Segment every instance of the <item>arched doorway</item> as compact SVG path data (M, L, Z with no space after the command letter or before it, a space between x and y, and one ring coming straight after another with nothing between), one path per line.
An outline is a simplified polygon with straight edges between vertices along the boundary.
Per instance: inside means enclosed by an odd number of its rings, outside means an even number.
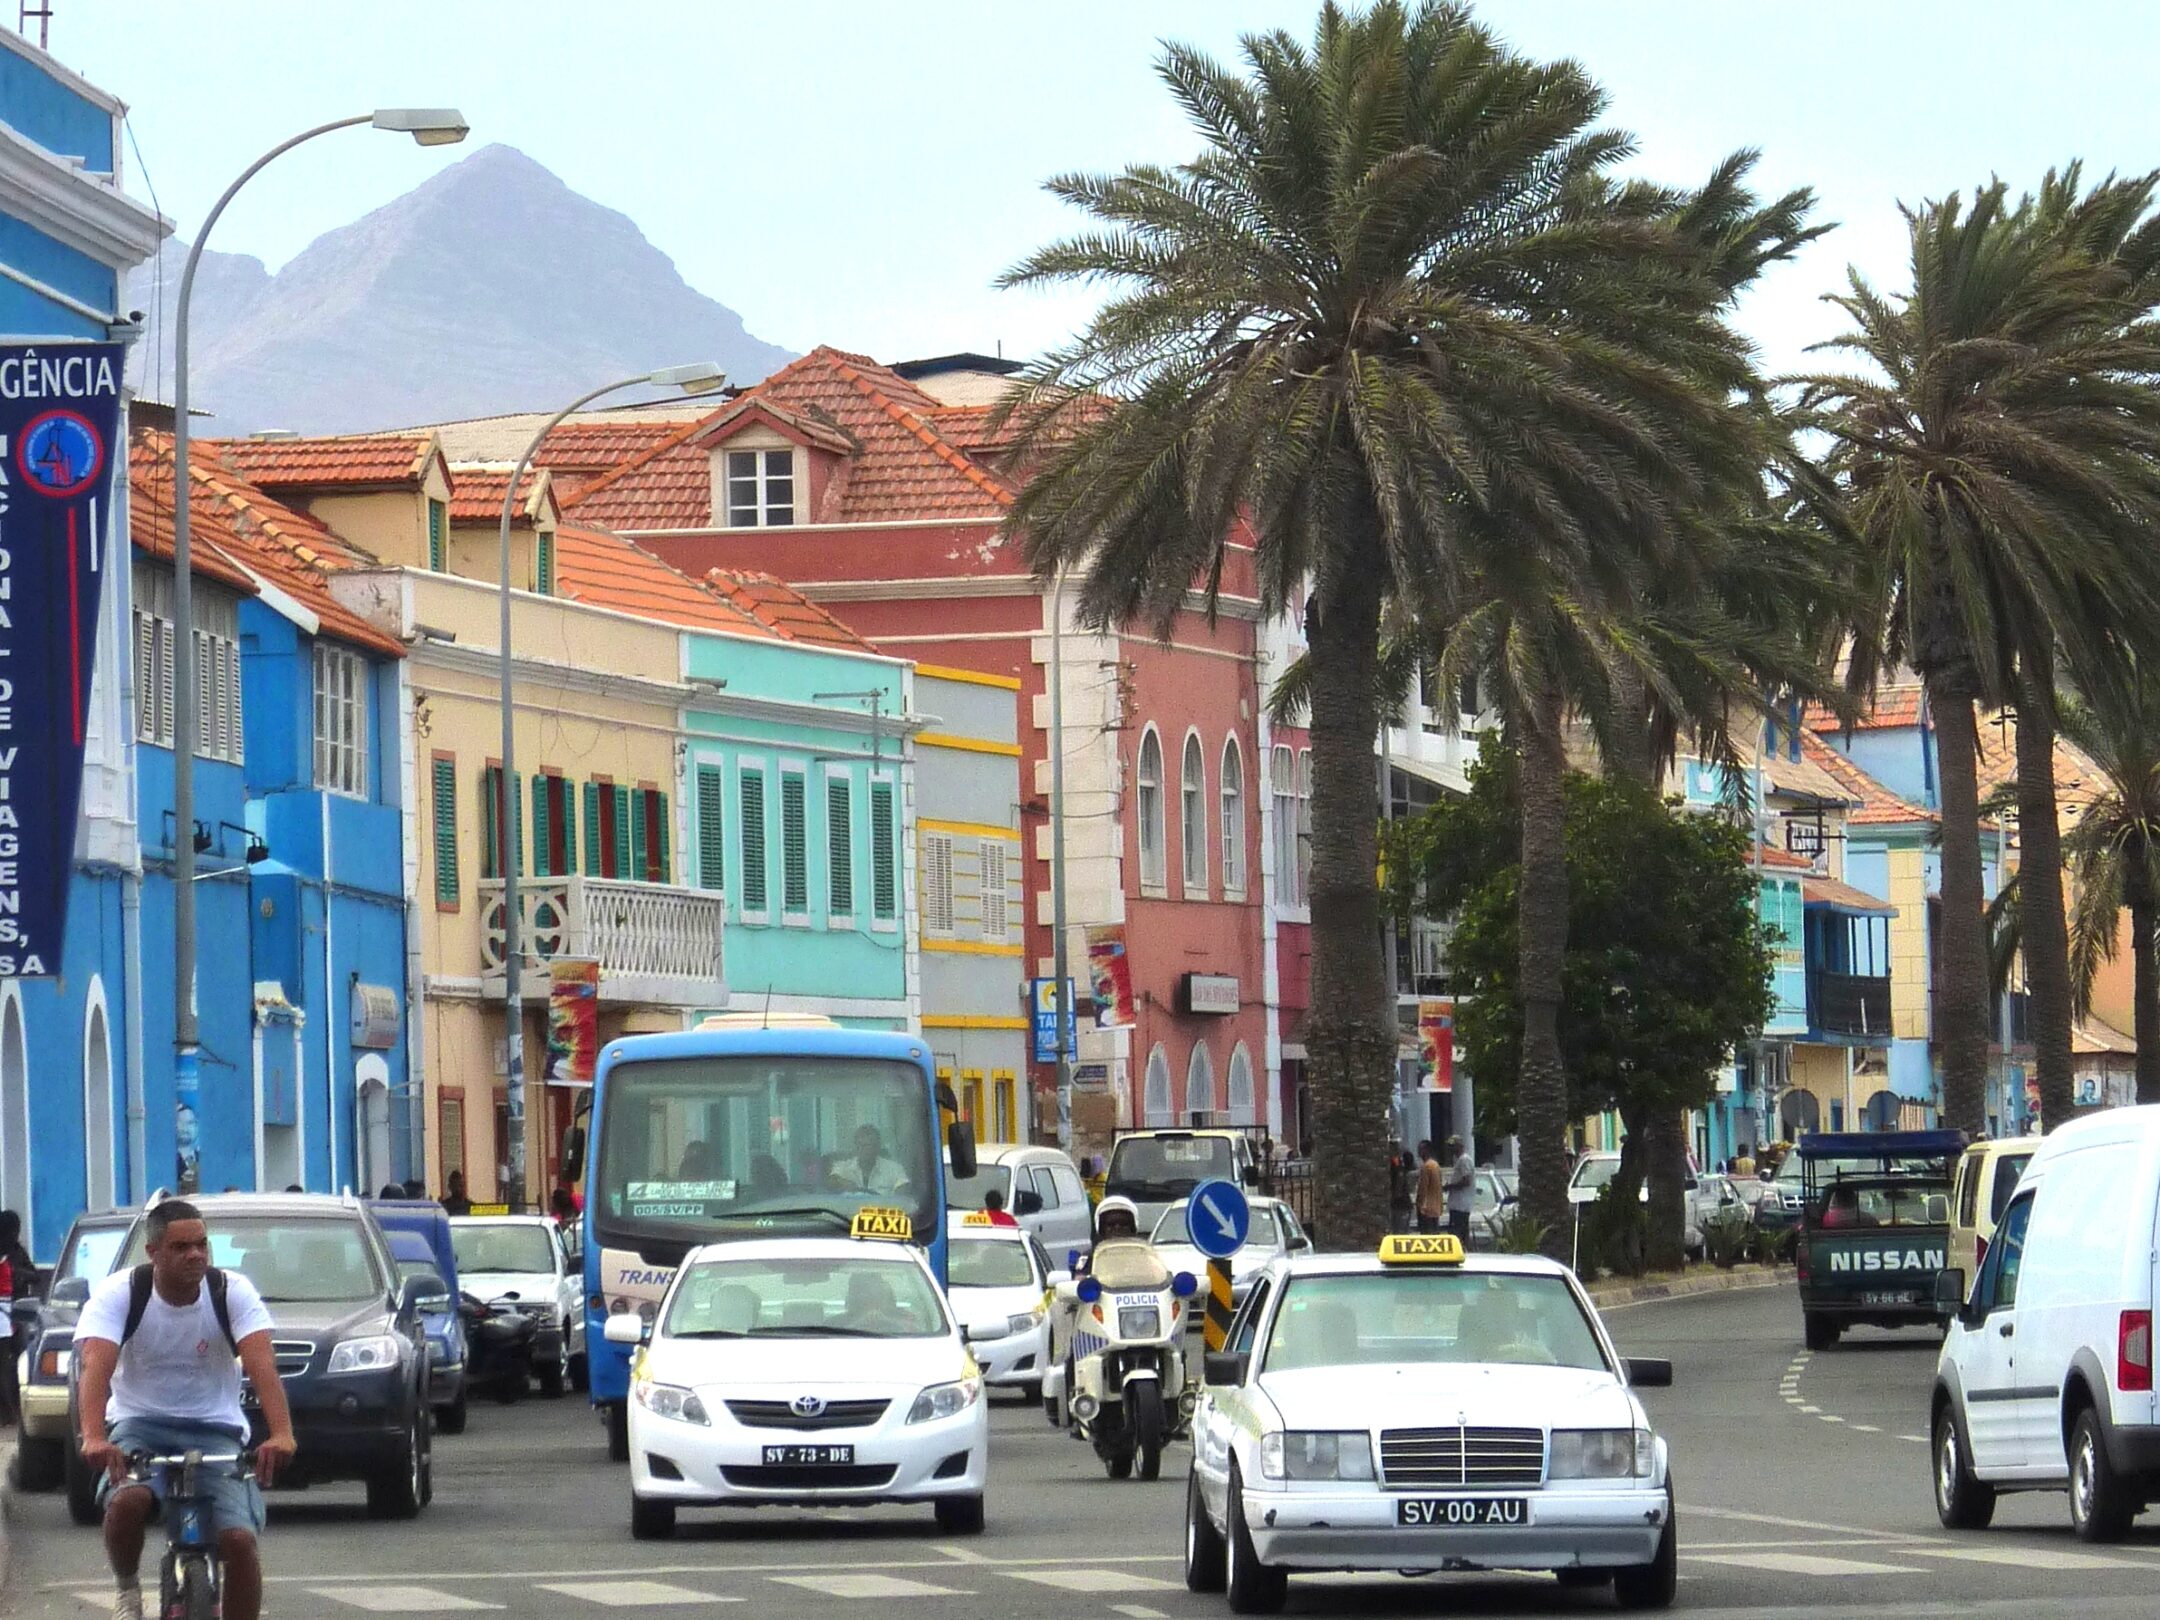
M1866 1131L1895 1131L1900 1125L1903 1101L1893 1090L1881 1089L1871 1095L1863 1112L1863 1124Z
M1796 1089L1787 1092L1780 1102L1779 1115L1782 1136L1789 1141L1797 1141L1801 1136L1820 1129L1820 1103L1813 1093Z
M19 989L12 982L0 988L0 1207L16 1210L21 1217L26 1237L34 1230L29 1155L30 1138L26 1039Z
M1253 1068L1247 1047L1241 1041L1234 1049L1229 1063L1226 1100L1229 1125L1250 1125L1258 1123L1255 1098Z
M386 1060L379 1053L368 1053L356 1060L355 1137L357 1185L369 1194L396 1178L391 1149L389 1072Z
M113 1126L113 1075L106 1004L101 978L93 975L87 997L82 1069L86 1208L94 1211L113 1207L115 1191L115 1150Z
M1214 1068L1211 1054L1204 1040L1196 1040L1189 1057L1185 1096L1185 1108L1188 1119L1194 1123L1213 1123L1217 1106Z
M1143 1107L1143 1124L1149 1127L1166 1126L1173 1123L1173 1108L1170 1091L1170 1067L1165 1049L1158 1042L1149 1053L1145 1069Z

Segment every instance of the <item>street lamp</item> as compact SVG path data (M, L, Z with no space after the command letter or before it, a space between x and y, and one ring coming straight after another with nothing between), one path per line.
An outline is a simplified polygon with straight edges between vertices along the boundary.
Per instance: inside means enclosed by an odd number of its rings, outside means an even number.
M1062 623L1067 564L1059 563L1051 596L1050 745L1051 759L1051 853L1053 956L1056 1055L1057 1145L1069 1154L1072 1147L1073 1054L1068 1042L1068 1027L1077 1040L1076 1012L1070 1005L1065 833Z
M570 415L603 396L631 387L647 386L676 390L693 397L723 388L727 376L717 363L702 362L672 367L621 380L593 389L560 410L535 433L512 471L505 492L499 520L501 786L496 825L503 830L503 955L505 974L506 1072L509 1184L505 1198L513 1213L524 1210L526 1189L525 1096L518 871L522 838L509 813L517 801L513 690L511 532L519 484L547 436Z
M175 1120L193 1110L199 1089L199 1037L195 1004L197 940L193 839L187 835L194 825L194 752L199 728L192 618L189 374L189 318L192 287L209 234L238 191L265 166L296 146L330 132L364 125L410 135L422 146L455 144L470 131L461 114L453 109L385 108L316 126L277 145L256 159L227 187L206 216L185 262L175 315L174 431L175 487L173 518L175 583L173 608L175 715L174 760L175 863ZM182 1166L181 1191L194 1192L196 1170L192 1161Z

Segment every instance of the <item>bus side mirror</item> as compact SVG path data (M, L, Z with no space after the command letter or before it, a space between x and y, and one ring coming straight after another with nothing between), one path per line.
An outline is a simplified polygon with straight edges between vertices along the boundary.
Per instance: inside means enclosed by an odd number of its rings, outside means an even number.
M586 1144L586 1134L584 1126L573 1124L565 1131L562 1147L562 1180L575 1184L583 1179L583 1160Z
M959 1179L970 1179L977 1175L978 1169L975 1139L971 1123L964 1118L956 1118L949 1125L947 1135L947 1155L952 1174Z

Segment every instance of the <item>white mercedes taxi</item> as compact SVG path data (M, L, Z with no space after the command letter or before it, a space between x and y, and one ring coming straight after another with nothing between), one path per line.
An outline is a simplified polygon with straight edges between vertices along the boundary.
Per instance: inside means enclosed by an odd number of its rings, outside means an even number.
M1040 1399L1043 1370L1048 1363L1050 1330L1048 1304L1052 1275L1045 1257L1029 1232L1017 1226L994 1222L984 1211L955 1215L948 1220L949 1296L954 1314L971 1333L969 1345L988 1387L1020 1390L1031 1399Z
M1195 1422L1185 1541L1185 1581L1194 1592L1225 1591L1237 1614L1279 1610L1291 1571L1549 1569L1571 1587L1611 1582L1624 1608L1666 1607L1676 1589L1676 1522L1665 1448L1631 1387L1670 1384L1670 1362L1620 1358L1571 1272L1541 1256L1467 1255L1451 1235L1386 1238L1375 1256L1307 1255L1276 1258L1255 1280L1220 1352L1209 1353Z
M628 1312L609 1319L610 1340L637 1342L627 1406L634 1536L670 1536L678 1509L782 1504L844 1506L892 1502L932 1503L941 1532L966 1535L983 1529L988 1455L987 1410L980 1371L922 1253L910 1242L876 1240L907 1233L905 1213L870 1209L857 1214L853 1236L740 1241L704 1246L686 1255L648 1329Z

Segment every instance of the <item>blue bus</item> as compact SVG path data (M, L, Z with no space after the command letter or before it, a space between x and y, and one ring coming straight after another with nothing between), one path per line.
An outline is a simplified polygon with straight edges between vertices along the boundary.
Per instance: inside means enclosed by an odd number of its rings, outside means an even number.
M928 1046L916 1035L848 1030L822 1018L729 1015L682 1033L630 1037L610 1043L597 1064L585 1137L568 1146L566 1170L585 1181L583 1230L589 1390L606 1423L611 1457L628 1459L625 1413L632 1350L605 1339L607 1316L632 1310L650 1319L684 1255L699 1245L732 1239L847 1234L863 1207L901 1209L942 1284L946 1275L944 1158L971 1175L975 1143L949 1086L938 1082Z

